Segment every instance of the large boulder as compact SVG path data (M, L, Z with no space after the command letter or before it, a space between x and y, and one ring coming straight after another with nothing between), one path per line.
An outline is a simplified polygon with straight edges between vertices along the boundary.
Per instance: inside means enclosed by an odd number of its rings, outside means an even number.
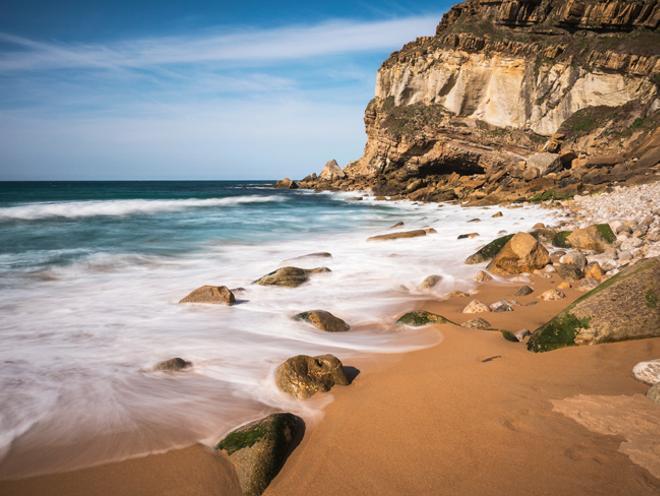
M346 177L345 173L334 159L327 162L324 167L320 174L320 178L331 181L337 179L342 179Z
M297 189L300 187L299 186L296 181L294 181L289 178L283 178L283 179L276 181L275 186L276 188L283 189Z
M345 332L350 330L350 325L343 320L324 310L312 310L310 311L300 313L294 316L294 320L301 320L306 322L321 330L329 332Z
M303 269L301 268L288 266L280 268L254 281L255 284L267 286L271 285L287 287L296 287L308 281L311 274L326 272L330 272L330 269L323 267L312 269Z
M299 399L306 399L318 392L327 392L335 385L348 385L349 381L346 375L340 360L332 355L325 355L313 357L304 355L299 355L288 359L276 369L275 377L276 383L279 389Z
M536 330L528 342L528 349L537 352L548 351L566 346L600 343L660 336L660 301L660 256L642 260L602 283L576 300L550 321Z
M612 244L616 241L616 236L608 224L597 224L584 228L575 230L566 236L565 241L569 247L585 250L591 250L598 253L602 253Z
M478 264L489 260L493 258L505 245L514 235L509 235L503 236L494 240L481 248L476 252L468 257L465 261L466 264Z
M503 275L513 275L528 272L545 267L550 261L549 253L531 234L521 232L514 235L495 256L487 267L491 271Z
M428 234L437 233L433 228L427 228L425 229L421 229L409 231L399 232L380 235L373 236L368 238L368 241L379 241L401 239L418 237L425 236Z
M224 451L235 468L242 491L245 496L260 496L272 480L279 472L290 454L300 441L304 433L305 425L301 418L289 413L275 413L263 419L252 422L233 431L216 445L216 449Z
M206 285L196 289L182 299L181 299L179 303L195 303L232 305L236 302L234 293L228 288L225 286L216 286Z

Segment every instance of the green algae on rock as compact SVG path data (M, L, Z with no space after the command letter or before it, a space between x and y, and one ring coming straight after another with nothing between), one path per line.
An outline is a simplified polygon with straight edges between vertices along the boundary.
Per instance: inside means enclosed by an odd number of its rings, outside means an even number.
M475 264L487 261L493 258L514 235L510 234L498 238L487 244L465 260L465 264Z
M262 494L268 485L281 469L289 455L301 439L305 429L304 423L302 419L290 413L277 413L240 427L229 434L216 445L216 449L224 451L235 468L242 491L245 496L258 496Z
M425 311L413 311L405 314L397 320L397 324L404 325L415 326L417 327L432 324L451 323L455 323L440 315Z

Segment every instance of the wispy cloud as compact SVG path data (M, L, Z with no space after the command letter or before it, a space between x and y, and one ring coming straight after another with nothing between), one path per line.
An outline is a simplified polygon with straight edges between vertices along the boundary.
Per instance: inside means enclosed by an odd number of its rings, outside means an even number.
M364 22L340 20L308 26L291 26L272 29L210 32L196 36L165 37L136 39L105 44L78 44L36 41L6 33L0 33L0 40L16 49L0 52L0 70L9 71L78 68L105 68L110 69L147 67L167 65L219 62L227 62L245 64L261 64L339 54L355 53L386 49L399 45L431 30L437 21L437 16L416 16L400 19Z

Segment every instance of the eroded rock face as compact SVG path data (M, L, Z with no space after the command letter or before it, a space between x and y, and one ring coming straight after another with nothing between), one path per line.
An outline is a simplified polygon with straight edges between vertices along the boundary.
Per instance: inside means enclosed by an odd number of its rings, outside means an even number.
M254 281L255 284L267 286L271 285L289 287L296 287L308 281L311 274L317 273L330 272L330 269L323 267L312 269L304 269L296 267L282 267Z
M549 253L533 236L527 233L518 233L512 237L496 255L488 266L488 270L497 273L504 275L513 275L544 268L550 261Z
M276 369L275 376L276 383L279 389L299 399L306 399L319 392L327 392L335 385L348 385L349 381L346 375L341 361L333 355L325 355L313 357L304 355L298 355L287 360Z
M528 348L533 351L547 351L566 346L600 343L660 336L660 256L640 261L602 283L576 300L549 322L536 330L528 343Z
M230 289L225 286L215 286L205 285L195 290L182 299L179 303L192 303L219 304L232 305L236 302L234 293Z
M346 332L350 330L350 325L343 320L324 310L310 310L312 311L303 312L298 314L293 318L296 320L302 320L312 325L320 330L328 332Z
M233 431L216 445L216 449L224 451L235 468L243 494L247 496L260 496L272 480L281 469L289 455L297 445L304 434L305 426L301 418L289 413L276 413L265 418L245 425Z

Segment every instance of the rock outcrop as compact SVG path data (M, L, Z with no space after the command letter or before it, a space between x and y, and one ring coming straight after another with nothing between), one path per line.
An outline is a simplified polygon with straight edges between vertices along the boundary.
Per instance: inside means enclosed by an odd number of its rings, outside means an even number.
M342 362L333 355L325 355L313 357L302 355L298 355L287 360L276 369L275 376L276 383L280 390L299 399L306 399L319 392L327 392L335 385L349 385L349 380L345 373Z
M289 455L297 445L304 434L305 426L302 419L290 413L276 413L265 418L245 425L233 431L216 445L216 449L224 451L235 468L242 491L245 496L260 496L272 480L278 473Z
M302 187L353 189L371 187L377 195L404 196L414 200L444 201L458 199L484 204L507 200L564 198L582 190L597 190L612 182L648 182L657 176L660 153L660 103L658 97L660 62L660 9L656 0L466 0L450 9L443 17L434 36L422 36L391 55L378 71L375 96L366 109L365 120L368 139L362 158L349 164L332 180L311 175L300 183Z
M643 260L627 268L577 299L549 322L535 331L528 342L528 348L536 352L547 351L566 346L592 344L660 336L660 256Z

